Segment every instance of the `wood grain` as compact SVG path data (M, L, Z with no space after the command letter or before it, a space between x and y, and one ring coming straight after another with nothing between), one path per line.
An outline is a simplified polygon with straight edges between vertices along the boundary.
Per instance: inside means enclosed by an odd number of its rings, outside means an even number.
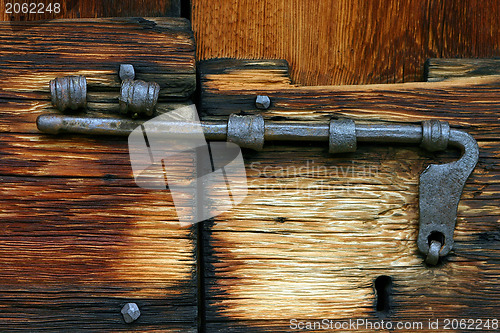
M447 59L431 58L426 61L425 68L425 79L429 82L436 82L451 78L464 77L474 77L488 75L500 75L500 59L471 59L465 58Z
M439 0L409 1L392 0L376 1L352 0L325 0L313 1L293 0L281 1L269 0L256 2L247 0L219 2L192 0L192 21L197 43L197 59L202 60L216 58L265 59L285 59L290 63L292 80L300 85L365 84L419 81L423 79L423 66L426 58L475 57L500 57L500 20L500 2L496 0L453 1Z
M192 32L188 21L184 19L164 18L115 18L107 19L54 20L43 22L8 23L3 21L0 25L0 37L2 41L2 51L0 55L0 77L1 83L0 97L12 99L27 98L34 99L37 92L44 92L43 99L49 98L49 81L56 77L70 75L83 75L87 77L89 92L115 91L116 96L120 89L120 80L118 74L120 64L127 63L134 65L137 79L153 80L160 84L160 100L186 99L194 92L196 83L196 74L194 55L195 47ZM23 27L19 31L12 27Z
M126 140L114 138L71 136L51 136L38 133L34 120L42 113L53 112L48 93L48 80L56 75L80 71L90 77L89 106L92 114L98 111L112 111L116 102L112 84L117 82L116 66L123 60L136 64L138 75L153 75L152 68L160 76L194 77L194 46L186 20L161 18L157 19L113 19L70 21L52 21L17 33L2 24L0 30L8 38L0 56L0 174L0 218L2 225L0 252L2 267L0 274L0 326L2 331L87 331L194 332L198 332L197 229L181 227L169 192L141 189L134 183ZM120 311L126 302L137 302L142 316L132 325L125 324ZM102 45L89 43L80 48L76 43L83 40L86 33ZM165 102L159 103L159 111L188 102ZM147 45L150 54L135 52L141 45ZM25 35L31 43L20 44L14 41ZM129 44L119 45L125 39L130 40ZM114 56L122 48L131 48ZM79 32L69 33L79 26ZM25 51L22 59L17 54Z
M24 3L24 1L0 0L0 6L1 10L0 21L24 21L47 20L59 18L89 18L112 17L124 17L128 16L141 17L167 16L176 17L180 16L181 7L180 0L141 0L140 2L133 0L107 1L89 0L82 1L78 0L67 0L63 1L45 0L40 0L28 2L37 4L36 10L30 10L26 13L20 12L7 13L5 4L10 3ZM59 13L53 11L53 6L55 3L59 3L61 8ZM50 2L52 4L49 12L47 7ZM37 5L44 4L44 6Z
M498 98L500 91L500 77L494 75L483 77L460 78L443 82L431 83L420 82L388 85L326 86L307 87L291 84L283 64L279 61L275 70L270 70L277 62L264 60L242 60L239 67L231 60L208 60L199 64L200 112L207 116L220 116L238 112L259 113L268 118L276 117L280 118L317 120L335 117L348 117L359 121L368 120L372 121L419 122L426 119L437 118L448 121L455 126L465 128L479 139L497 139L500 135L499 129ZM268 110L260 110L255 107L255 99L257 95L268 95L272 101Z
M290 332L290 319L340 321L354 319L422 322L426 329L429 320L441 319L441 329L445 318L498 318L500 314L497 304L500 272L498 265L500 255L496 244L500 238L498 201L500 194L498 95L499 77L467 78L442 82L381 85L301 87L291 84L283 62L260 61L215 60L200 64L201 108L206 119L220 119L230 112L260 112L267 118L326 119L330 117L347 116L361 122L385 121L414 122L430 118L445 119L473 134L478 141L480 149L479 163L466 185L459 207L454 250L438 267L427 267L415 244L418 231L418 175L431 163L442 163L456 159L458 151L432 154L415 147L400 145L392 146L360 145L354 154L329 155L327 146L307 143L290 145L267 144L263 152L245 152L249 189L248 195L243 203L204 226L206 330L220 332ZM389 311L378 311L374 280L383 274L393 279ZM272 101L270 109L265 111L254 109L253 100L257 94L269 95ZM366 333L374 330L360 328Z
M134 184L125 141L107 142L101 138L84 140L77 138L62 140L55 138L19 134L15 137L2 135L2 168L0 177L3 184L0 217L3 222L0 251L2 263L0 302L3 309L0 319L3 329L38 329L63 330L73 325L99 331L126 331L131 328L124 323L119 312L124 303L132 301L139 305L142 315L134 327L141 331L196 332L197 322L196 235L191 229L180 228L170 195L165 192L140 189ZM15 318L23 318L20 323Z

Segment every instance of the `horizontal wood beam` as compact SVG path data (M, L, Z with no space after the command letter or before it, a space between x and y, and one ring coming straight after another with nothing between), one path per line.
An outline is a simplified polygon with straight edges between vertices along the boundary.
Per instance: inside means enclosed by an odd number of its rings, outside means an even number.
M258 113L268 118L306 119L315 120L336 117L348 117L356 120L406 122L419 122L426 119L439 119L449 121L451 125L464 128L478 139L495 139L500 136L500 132L497 125L500 119L498 114L500 89L500 76L462 78L436 83L419 82L399 84L359 85L351 86L299 86L291 84L287 73L281 65L274 68L273 63L266 60L260 61L241 61L239 68L234 64L234 60L208 60L199 64L200 111L207 119L211 116L221 116L239 112ZM272 101L268 110L258 110L255 105L256 95L268 95ZM226 62L230 64L226 69Z
M120 80L118 73L120 64L127 63L134 65L137 79L153 80L160 84L160 100L186 99L194 92L196 83L195 64L195 44L188 20L179 18L111 18L99 19L60 20L29 22L23 24L19 30L6 22L0 22L0 37L2 41L2 51L0 55L0 79L2 83L0 98L41 98L46 99L49 92L49 81L56 77L70 75L84 75L88 78L88 91L114 91L118 94L120 87ZM42 97L38 96L38 92L43 93Z

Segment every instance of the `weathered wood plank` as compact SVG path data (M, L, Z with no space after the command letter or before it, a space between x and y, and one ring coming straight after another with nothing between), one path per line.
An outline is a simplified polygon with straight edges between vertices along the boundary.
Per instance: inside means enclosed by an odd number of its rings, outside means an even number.
M118 74L119 64L130 63L134 65L137 79L153 80L160 84L160 100L188 98L195 90L196 80L194 55L195 49L194 40L188 20L177 18L110 18L105 19L59 20L20 23L24 29L16 30L8 22L0 22L0 37L3 41L0 62L1 98L24 98L23 93L43 92L48 93L49 81L55 77L69 75L83 75L87 77L89 91L113 90L119 92L120 83ZM21 59L18 54L24 54Z
M426 61L425 68L425 80L429 82L438 82L447 79L461 77L471 77L489 75L500 75L500 59L477 59L461 58L451 59L431 58Z
M165 91L157 111L162 112L190 102L168 101L170 95L178 97L190 95L195 83L194 43L186 20L154 19L114 19L44 22L19 31L9 30L7 25L0 25L0 34L7 37L4 50L0 55L0 170L0 218L2 225L0 252L2 267L0 274L0 328L6 331L60 331L75 330L85 331L198 332L197 228L181 228L169 191L155 191L138 188L133 179L126 141L120 138L88 138L81 136L51 136L38 133L34 120L39 114L56 111L50 106L47 81L58 75L74 74L73 70L89 75L89 115L117 112L117 66L124 61L135 63L139 78L151 79L155 75L172 83ZM137 302L142 316L132 325L124 324L120 309L127 302ZM14 43L23 36L27 36L32 43ZM15 52L26 52L26 57L20 59Z
M1 136L8 141L18 143L18 148L2 146L2 174L8 174L10 170L17 170L16 176L0 176L3 186L1 193L0 218L2 222L0 253L2 260L0 303L3 309L0 319L3 329L60 330L74 325L101 331L127 330L119 312L124 302L133 301L139 304L142 315L134 327L142 331L195 332L197 327L196 234L192 230L180 227L169 192L147 190L137 187L132 178L125 147L102 144L108 152L101 152L90 144L80 143L72 147L71 142L79 142L76 137L59 146L57 154L50 154L50 149L58 146L57 139L47 139L47 145L41 144L33 149L33 141L22 149L22 141ZM44 157L45 171L35 172L37 162ZM19 155L17 162L4 157L10 154ZM98 159L106 155L109 163L106 167ZM67 156L67 165L57 157ZM23 322L12 321L16 317L23 317ZM28 154L39 149L41 154Z
M4 330L66 330L74 326L87 330L110 331L125 331L131 328L122 321L120 310L126 302L137 302L141 311L141 317L132 328L142 331L197 332L197 290L195 245L195 235L188 229L180 228L170 196L165 193L142 190L135 185L132 179L93 178L90 172L86 178L1 176L2 184L0 218L2 222L0 253L2 260L0 303L2 307L0 322Z
M225 71L225 60L218 60L213 64L209 61L199 63L201 97L200 112L208 116L226 115L241 111L252 113L259 113L266 117L282 117L300 119L328 119L332 117L347 117L358 120L408 122L418 122L426 119L437 118L449 121L452 125L464 128L479 139L497 139L500 135L498 128L499 116L498 95L500 95L500 76L493 76L478 78L465 78L435 83L411 83L384 85L328 86L308 87L292 85L286 72L281 69L274 71L262 69L256 60L252 62L253 66L244 62L239 68L232 63ZM260 110L255 107L255 99L257 95L268 95L272 101L268 110ZM265 65L269 61L261 61Z
M205 278L207 328L216 332L289 332L291 319L320 320L324 318L336 321L354 319L421 322L428 326L428 320L440 319L443 328L443 318L484 319L499 318L498 306L500 270L498 266L500 255L496 244L500 238L498 200L500 192L498 99L499 78L466 79L437 83L324 87L300 87L291 85L284 72L232 65L226 71L218 60L216 74L201 72L202 106L211 103L205 119L221 118L228 112L260 112L267 117L323 119L333 116L347 116L358 121L385 121L414 122L429 118L444 119L467 130L479 140L480 158L478 165L467 183L459 205L454 251L436 268L426 267L416 245L418 230L418 175L428 164L452 160L458 156L456 152L430 154L416 147L360 145L355 153L329 156L326 147L306 143L295 146L268 145L263 152L246 152L245 157L249 187L248 197L231 211L217 217L204 228ZM393 280L389 311L378 311L374 280L381 275L390 276ZM272 104L270 110L260 111L253 106L253 97L261 93L271 96Z
M418 211L417 178L426 161L413 150L406 150L404 162L399 159L372 161L368 158L377 152L362 149L360 158L353 156L355 173L345 177L336 177L337 166L345 164L317 149L307 155L302 149L290 149L287 153L265 152L247 158L247 163L256 170L248 174L251 187L248 198L232 211L217 218L214 225L207 229L206 264L208 319L218 321L223 319L236 320L299 318L343 318L368 317L375 320L377 315L373 308L373 279L382 274L392 276L397 284L397 293L394 298L401 319L434 317L434 312L440 316L463 317L483 317L489 314L481 308L462 313L472 299L483 299L483 306L493 307L498 293L487 276L500 274L494 263L498 258L498 251L490 250L481 240L482 235L497 238L500 211L496 199L489 199L487 192L483 198L482 189L493 186L494 196L498 198L498 170L483 172L480 167L468 183L459 207L455 251L440 268L426 269L415 245L418 228ZM417 297L430 306L428 312L414 302ZM465 281L472 281L479 287L473 292ZM313 160L316 166L305 167L302 162ZM300 156L299 162L289 159L293 155ZM442 304L438 311L431 310L432 306ZM468 275L472 269L478 275L473 278ZM493 184L488 181L491 175L497 179ZM476 173L484 181L476 180ZM434 295L433 286L439 289Z

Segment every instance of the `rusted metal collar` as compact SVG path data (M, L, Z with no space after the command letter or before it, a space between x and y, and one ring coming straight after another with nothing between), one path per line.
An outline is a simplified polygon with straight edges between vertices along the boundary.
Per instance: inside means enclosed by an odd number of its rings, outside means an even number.
M146 116L152 116L156 106L159 95L160 87L156 82L147 82L140 80L125 79L122 83L121 87L119 100L120 110L123 113L130 113L135 117L143 115Z
M87 82L85 76L66 76L51 80L50 83L51 100L54 107L61 111L72 110L76 110L80 108L85 108L87 105Z

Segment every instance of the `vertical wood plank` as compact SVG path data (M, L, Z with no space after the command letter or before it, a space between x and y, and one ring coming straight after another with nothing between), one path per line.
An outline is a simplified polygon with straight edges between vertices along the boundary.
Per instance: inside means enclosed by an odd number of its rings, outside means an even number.
M290 63L292 80L303 85L357 84L402 82L423 80L423 66L426 59L432 57L489 57L500 56L500 20L500 2L495 0L453 1L409 1L388 0L380 1L348 0L331 0L309 1L300 0L280 1L269 0L256 2L246 0L234 2L229 1L217 2L192 0L193 28L197 42L197 58L201 60L213 58L285 59Z
M54 112L47 89L49 80L63 73L68 75L81 70L97 83L88 94L102 93L98 101L102 104L114 105L118 101L107 93L118 87L117 69L122 57L146 67L154 60L157 73L169 73L174 76L187 69L186 78L194 79L194 46L186 20L159 18L150 20L138 19L108 19L64 20L42 24L31 30L18 32L28 37L21 43L11 42L16 37L8 23L0 23L0 33L9 41L0 54L0 120L0 179L2 186L0 193L0 263L0 326L2 331L65 331L72 330L106 332L198 332L197 228L181 228L170 192L142 189L135 184L128 153L127 140L106 137L54 136L42 134L36 129L35 118L42 113ZM116 56L114 40L128 36L132 46L147 42L151 44L149 55L125 53ZM126 302L137 302L141 312L140 319L129 325L124 322L120 310ZM98 36L102 53L91 43L75 48L75 34L66 34L73 30ZM93 54L92 61L86 64L78 56L78 51ZM67 59L61 62L44 60L40 53L51 59ZM23 48L24 58L16 57L19 47ZM89 113L96 112L95 104L89 104ZM54 36L54 31L59 31L63 36ZM54 49L45 51L51 44Z

